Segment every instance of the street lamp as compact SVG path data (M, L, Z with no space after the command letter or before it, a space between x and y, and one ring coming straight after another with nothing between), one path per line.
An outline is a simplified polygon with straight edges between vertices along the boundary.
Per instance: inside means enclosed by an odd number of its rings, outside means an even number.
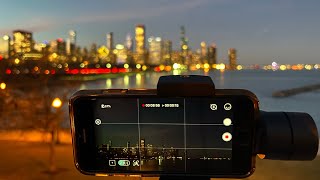
M0 85L0 89L4 90L5 88L6 90L6 84L2 82Z
M60 108L62 104L62 100L61 102L60 98L55 98L52 102L52 107L56 108Z

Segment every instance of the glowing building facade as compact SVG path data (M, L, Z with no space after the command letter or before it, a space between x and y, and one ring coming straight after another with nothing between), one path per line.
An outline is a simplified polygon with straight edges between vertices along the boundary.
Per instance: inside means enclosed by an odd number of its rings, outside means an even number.
M146 53L145 36L145 26L140 24L141 25L137 25L135 29L135 37L136 45L135 49L136 55L135 59L137 64L145 64L146 57Z
M18 54L31 52L33 49L33 42L32 33L27 31L20 30L16 30L14 31L13 32L13 47L14 53Z
M237 66L237 52L235 48L230 48L228 52L229 60L229 69L232 70L236 70Z

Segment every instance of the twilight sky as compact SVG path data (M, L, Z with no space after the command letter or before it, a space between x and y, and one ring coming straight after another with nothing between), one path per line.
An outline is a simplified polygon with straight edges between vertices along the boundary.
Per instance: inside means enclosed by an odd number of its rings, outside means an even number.
M216 42L218 49L218 62L226 62L228 48L232 47L238 49L239 63L244 64L270 64L273 60L282 63L320 63L319 51L320 47L320 10L320 1L316 0L303 1L299 0L172 0L121 0L114 1L92 0L27 0L1 0L0 13L0 35L9 34L15 29L24 29L34 32L34 39L38 42L55 39L60 37L67 38L68 31L72 29L77 31L77 40L79 45L89 47L91 43L95 42L99 45L105 44L105 33L114 32L116 43L123 43L128 32L134 35L134 26L141 23L146 25L147 36L160 36L165 39L173 40L174 48L178 48L180 26L184 25L193 50L198 49L202 40L209 44Z

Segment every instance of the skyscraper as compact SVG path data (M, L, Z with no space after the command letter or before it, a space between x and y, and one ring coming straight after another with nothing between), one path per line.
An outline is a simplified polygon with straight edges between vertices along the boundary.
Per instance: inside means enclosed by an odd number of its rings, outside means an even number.
M145 64L146 47L145 46L145 26L141 24L140 24L136 26L135 31L136 49L136 63L139 64Z
M69 31L69 36L66 42L66 51L67 55L74 55L76 51L76 39L77 39L76 35L76 31L72 30Z
M237 54L236 54L237 52L235 48L230 48L228 52L229 60L229 69L232 70L236 70L237 64Z
M200 51L200 55L201 63L208 63L207 50L207 46L205 42L204 41L200 43L200 49L201 47Z
M186 59L188 55L189 48L188 43L188 41L186 37L185 27L183 26L181 26L180 29L180 45L181 49L182 63L185 63Z
M140 142L140 148L141 156L144 157L146 156L146 148L145 139L141 139Z
M27 31L21 30L17 30L13 31L13 47L14 51L16 54L23 53L31 52L33 49L33 42L32 33Z
M109 50L113 50L114 49L114 45L112 44L114 43L113 40L113 32L109 32L108 34L107 32L106 39L106 43L107 47Z
M208 63L211 64L217 64L217 51L216 44L212 43L208 48Z
M10 55L10 37L7 35L6 35L0 38L0 59L8 59Z
M133 42L132 38L130 34L127 34L126 38L126 42L125 45L126 43L126 47L129 51L133 51Z
M163 46L162 55L163 55L162 60L163 62L160 64L171 65L172 63L172 41L168 40L166 40L163 42Z
M148 39L149 45L149 56L148 60L149 60L147 64L153 66L157 66L161 64L162 52L162 39L159 37L151 37Z

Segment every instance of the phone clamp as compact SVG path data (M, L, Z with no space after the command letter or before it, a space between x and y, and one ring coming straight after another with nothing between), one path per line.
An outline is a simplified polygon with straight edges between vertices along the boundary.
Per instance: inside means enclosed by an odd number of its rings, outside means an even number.
M215 86L212 80L209 76L187 75L172 75L168 76L161 76L158 82L157 87L157 93L159 96L174 97L185 97L192 96L205 97L214 96L215 92ZM162 175L159 180L210 180L210 177L202 176L178 176Z
M160 96L180 97L197 96L213 96L215 93L215 86L212 80L209 76L187 75L172 75L168 76L161 76L159 79L157 86L157 94Z

